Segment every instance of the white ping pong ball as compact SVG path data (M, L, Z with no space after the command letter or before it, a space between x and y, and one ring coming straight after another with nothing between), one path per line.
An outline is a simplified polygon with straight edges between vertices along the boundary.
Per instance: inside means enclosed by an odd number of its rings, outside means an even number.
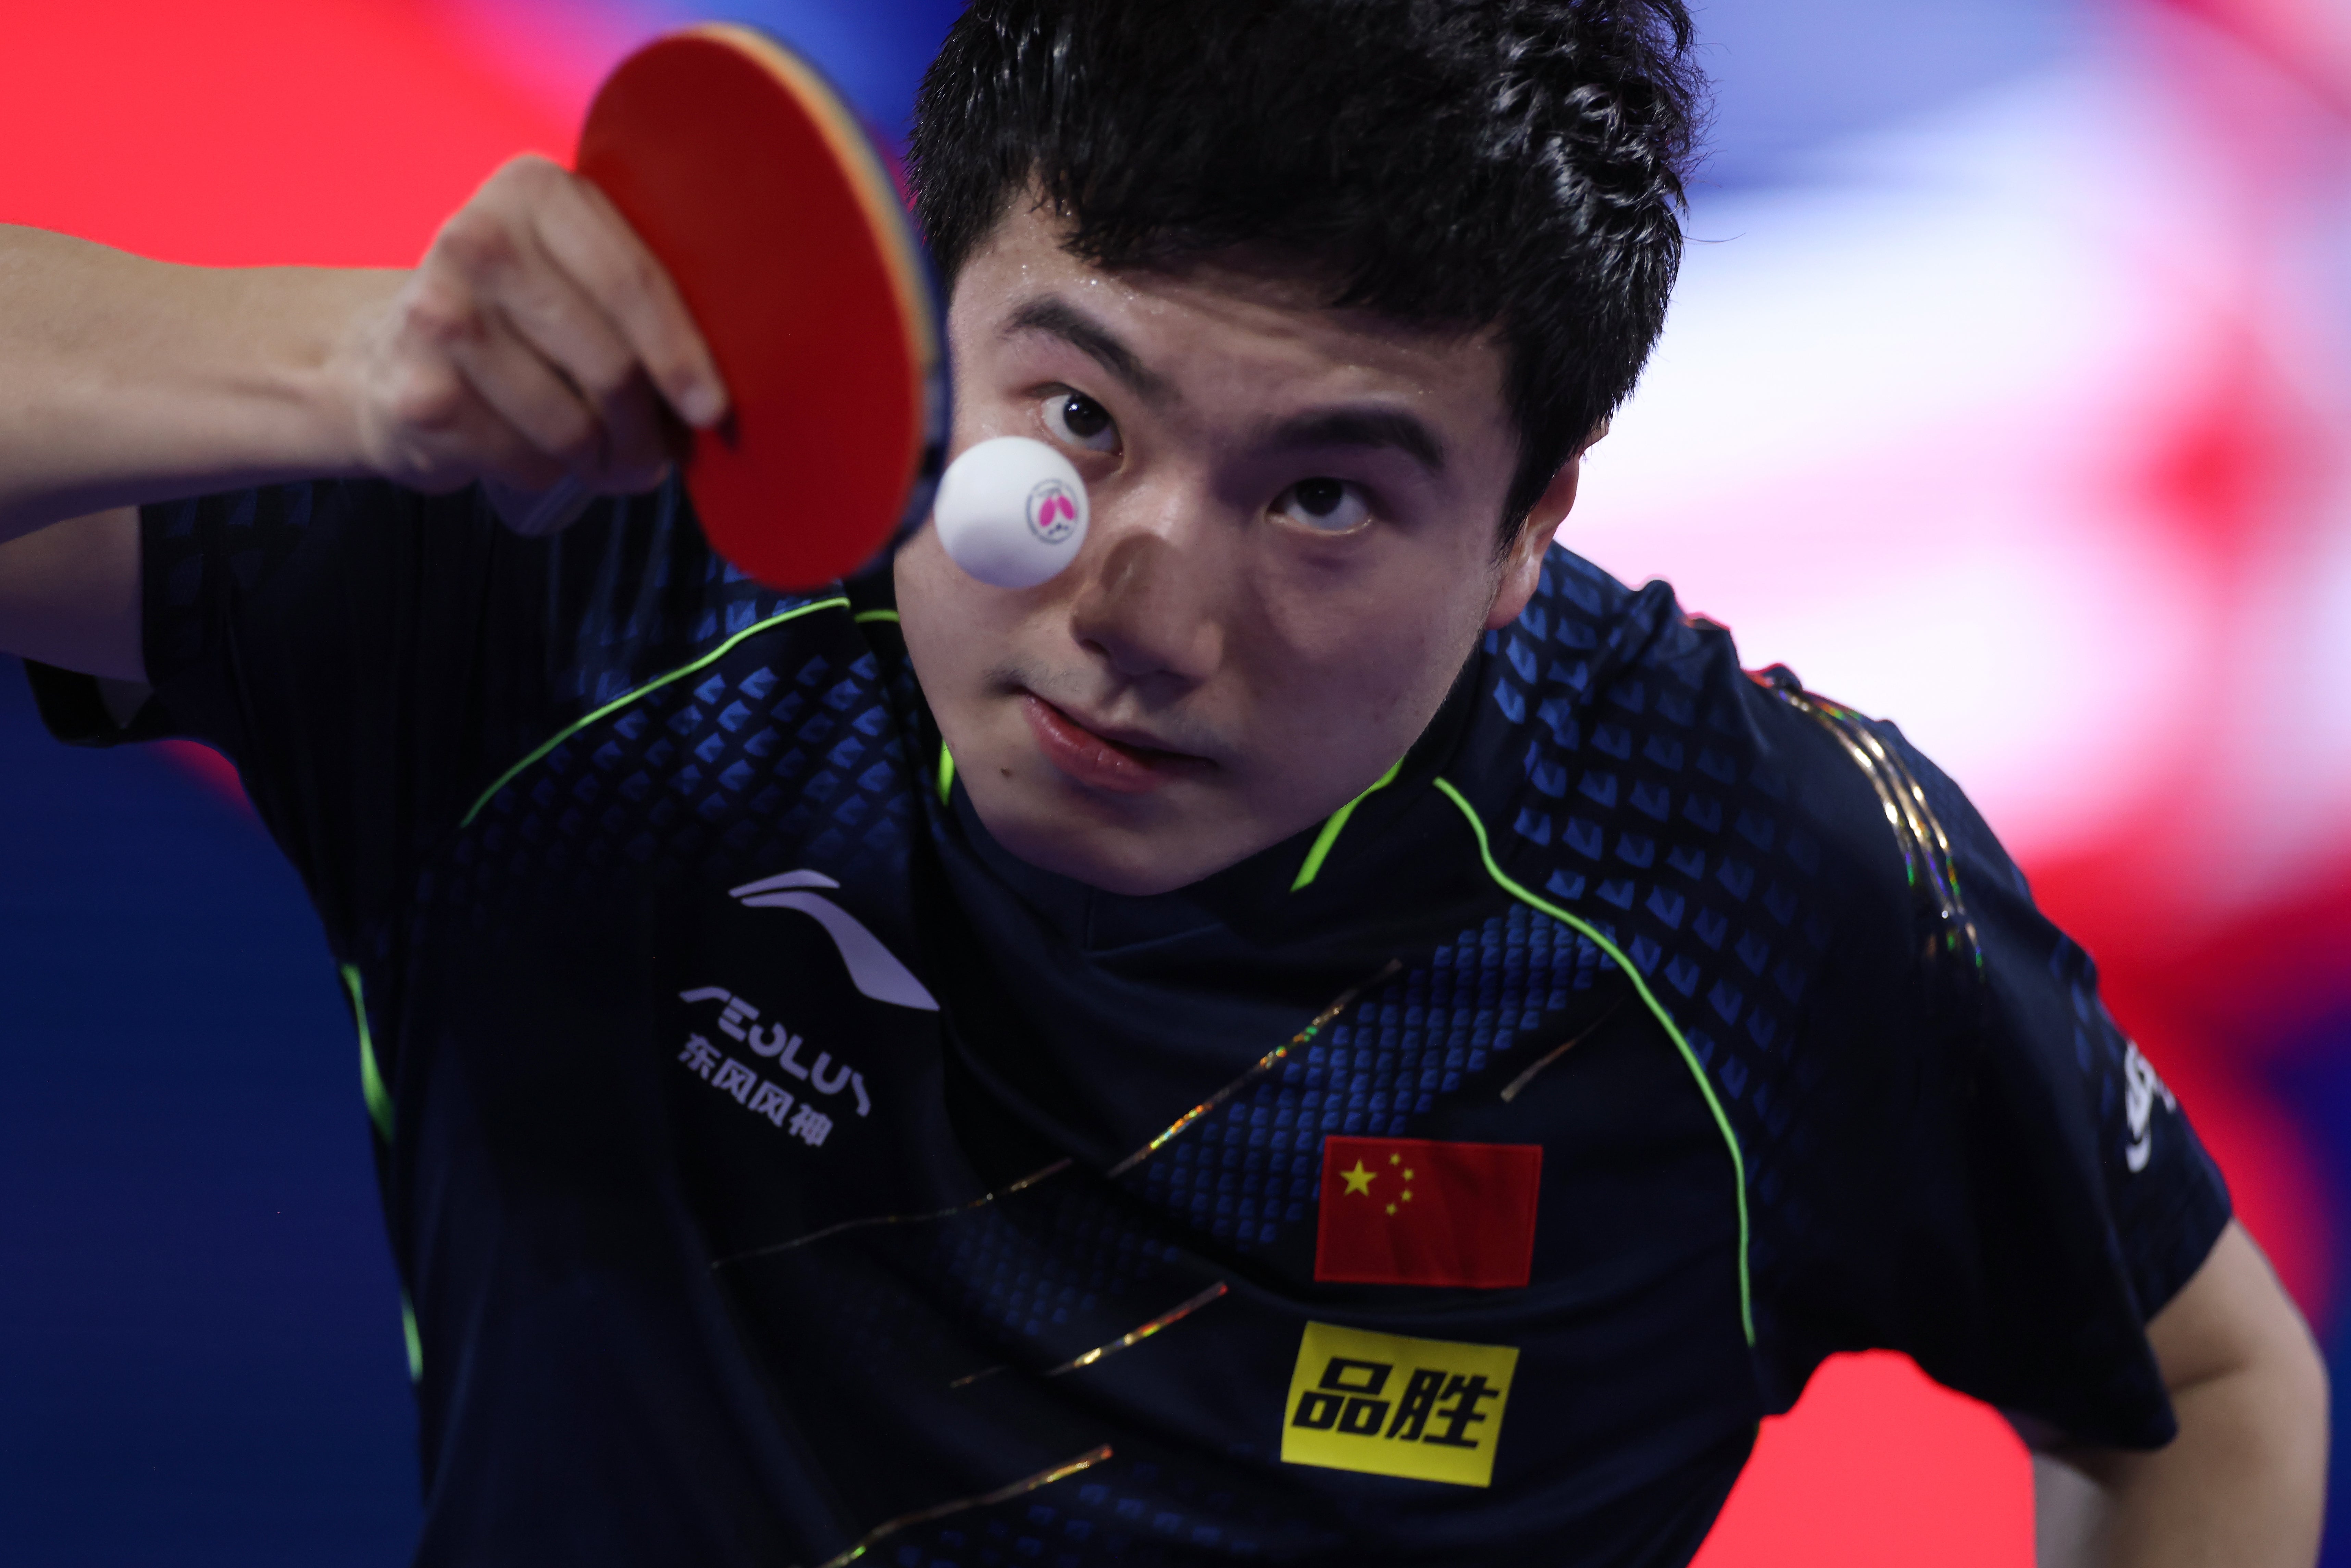
M967 574L992 586L1011 589L1032 587L1050 580L1073 559L1083 542L1090 517L1086 490L1074 467L1061 454L1040 440L1007 435L976 444L948 465L939 484L934 507L934 523L946 553Z

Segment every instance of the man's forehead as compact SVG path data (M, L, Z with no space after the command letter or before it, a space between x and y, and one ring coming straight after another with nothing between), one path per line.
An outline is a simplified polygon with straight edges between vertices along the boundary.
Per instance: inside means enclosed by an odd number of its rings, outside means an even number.
M1373 364L1394 361L1459 361L1463 371L1477 376L1499 363L1499 336L1493 329L1405 319L1367 308L1334 303L1344 283L1339 268L1310 256L1265 246L1231 246L1141 265L1107 268L1069 248L1074 225L1051 209L1018 202L972 256L957 281L954 303L1001 333L1045 327L1118 330L1125 347L1164 326L1181 346L1198 347L1197 333L1228 329L1266 349L1280 343L1319 347ZM1228 350L1245 346L1227 340Z

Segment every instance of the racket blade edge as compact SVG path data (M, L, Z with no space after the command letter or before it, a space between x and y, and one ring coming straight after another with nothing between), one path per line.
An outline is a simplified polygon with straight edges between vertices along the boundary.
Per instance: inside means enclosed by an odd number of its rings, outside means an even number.
M940 345L935 295L893 182L853 114L814 68L750 27L716 23L665 36L624 59L597 93L583 130L576 166L608 195L670 274L711 348L732 399L731 419L717 432L696 432L684 476L707 538L737 569L777 588L805 589L847 575L874 559L900 531L943 433Z

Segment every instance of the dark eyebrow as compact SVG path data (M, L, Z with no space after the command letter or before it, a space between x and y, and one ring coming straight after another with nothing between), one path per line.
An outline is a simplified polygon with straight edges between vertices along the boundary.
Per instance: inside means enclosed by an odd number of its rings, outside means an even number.
M1263 444L1279 449L1332 448L1393 449L1405 453L1435 476L1445 472L1446 459L1442 440L1424 421L1404 411L1382 407L1342 407L1301 414L1273 426L1262 438Z
M1060 338L1091 357L1142 397L1157 403L1173 400L1173 388L1165 379L1144 365L1134 350L1104 326L1057 296L1047 295L1026 302L1010 316L1003 329L1005 337L1025 332L1039 332Z
M1410 413L1391 407L1338 407L1313 412L1281 422L1264 434L1261 444L1277 449L1342 448L1400 450L1434 475L1445 472L1446 457L1442 441L1426 423ZM1057 337L1082 351L1147 400L1163 402L1174 400L1174 388L1165 378L1143 364L1136 353L1110 329L1059 296L1048 294L1025 302L1009 316L1003 329L1007 337L1031 331Z

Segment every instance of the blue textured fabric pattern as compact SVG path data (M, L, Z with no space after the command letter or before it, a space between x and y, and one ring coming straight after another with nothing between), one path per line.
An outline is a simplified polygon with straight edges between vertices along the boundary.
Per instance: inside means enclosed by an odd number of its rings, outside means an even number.
M1814 894L1823 853L1817 825L1792 795L1786 723L1738 669L1727 634L1687 621L1661 584L1635 595L1574 557L1554 551L1537 597L1514 626L1489 633L1481 752L1462 785L1485 821L1496 860L1520 884L1584 921L1623 951L1673 1014L1735 1128L1755 1226L1750 1248L1760 1334L1770 1343L1787 1244L1813 1227L1809 1189L1789 1180L1788 1164L1817 1130L1802 1112L1833 1067L1822 1051L1795 1050L1817 973L1836 933L1834 906Z
M246 766L290 750L284 737L301 730L308 757L299 768L245 766L256 807L307 875L330 931L345 943L409 901L413 871L500 772L584 716L707 653L725 639L809 600L758 585L705 549L677 486L601 505L594 523L547 540L522 540L498 525L477 490L433 498L376 482L322 480L152 506L143 510L144 632L150 676L180 733L212 744ZM232 668L243 685L231 694L218 676Z
M1960 793L1889 726L1856 719L1895 758L1889 788L1909 790L1948 847L1907 846L1890 828L1870 773L1785 670L1746 675L1723 629L1682 614L1663 583L1635 591L1555 549L1540 592L1515 625L1491 633L1479 727L1460 767L1504 873L1619 946L1677 1023L1738 1136L1753 1226L1750 1248L1760 1373L1775 1406L1790 1404L1823 1354L1866 1345L1900 1347L1951 1385L2099 1440L2142 1447L2168 1439L2172 1419L2139 1325L2187 1281L2229 1214L2225 1187L2175 1104L2142 1088L2138 1120L2116 1115L2131 1100L2129 1049L2093 995L2087 964L2032 905L2022 877ZM1956 888L1956 914L1928 895L1938 875ZM2133 1166L2123 1134L2150 1138Z
M562 897L601 885L615 860L696 871L741 883L803 864L849 882L904 857L913 812L904 740L890 716L875 655L843 656L783 644L747 643L719 660L641 695L625 712L557 745L522 775L493 790L453 859L457 873L438 886L428 878L417 889L419 912L463 903L495 878L530 898Z
M1274 1242L1283 1227L1314 1223L1320 1180L1320 1149L1325 1134L1416 1136L1437 1103L1510 1054L1522 1030L1540 1030L1547 1012L1558 1012L1613 964L1595 945L1562 924L1516 904L1436 950L1427 963L1376 988L1330 1028L1141 1169L1144 1187L1155 1205L1242 1251Z
M1959 792L1894 730L1739 663L1728 633L1554 549L1525 614L1486 638L1430 734L1340 835L1312 887L1291 893L1309 833L1177 894L1123 902L1006 863L960 790L937 798L936 735L895 632L857 622L841 593L775 594L708 551L677 488L612 503L552 542L511 538L475 498L321 483L147 508L145 631L161 709L234 758L363 988L399 1138L379 1145L389 1225L423 1334L429 1562L554 1530L581 1560L822 1561L876 1526L1106 1445L1117 1455L1047 1489L877 1537L876 1560L940 1565L1414 1558L1576 1543L1579 1562L1685 1562L1743 1459L1757 1415L1792 1405L1819 1359L1842 1348L1902 1348L1945 1383L2100 1442L2158 1443L2171 1422L2142 1327L2200 1260L2228 1213L2225 1190L2162 1082L2096 999L2095 966L2035 912L2022 876ZM1545 1186L1528 1291L1332 1286L1314 1273L1322 1140L1330 1134L1541 1144ZM1284 1389L1308 1320L1520 1349L1522 1384L1488 1493L1281 1462ZM887 1003L849 983L844 919L931 990ZM1083 1360L1185 1301L1210 1303L1102 1360ZM646 1484L584 1484L624 1456ZM1061 1175L991 1198L1051 1160Z

